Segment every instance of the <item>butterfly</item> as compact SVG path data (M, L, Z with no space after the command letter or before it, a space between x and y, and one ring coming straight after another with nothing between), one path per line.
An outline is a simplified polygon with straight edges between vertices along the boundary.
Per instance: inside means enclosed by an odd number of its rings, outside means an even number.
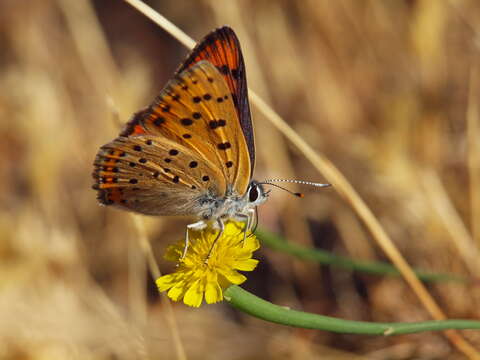
M260 183L252 180L255 161L255 150L253 129L250 111L245 67L239 41L233 30L225 26L210 32L191 52L152 104L134 115L117 138L101 147L95 158L93 174L98 201L102 204L147 215L195 216L198 221L187 226L186 248L188 244L188 229L200 230L211 224L220 229L218 236L223 232L224 222L230 218L245 222L245 233L252 225L255 207L266 201L268 194Z

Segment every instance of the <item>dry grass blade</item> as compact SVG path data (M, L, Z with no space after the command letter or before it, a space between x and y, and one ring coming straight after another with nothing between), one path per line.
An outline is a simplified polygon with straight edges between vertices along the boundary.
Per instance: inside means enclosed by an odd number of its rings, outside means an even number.
M446 191L438 175L432 170L422 172L422 176L425 192L432 203L432 209L436 212L445 225L445 229L450 235L454 241L453 241L458 250L459 254L463 257L467 266L472 273L477 276L480 274L480 269L478 261L480 254L471 237L464 223L450 200Z
M478 144L478 140L480 132L479 125L479 106L478 101L480 81L478 65L478 57L475 57L472 62L472 67L470 77L470 90L468 103L467 116L468 151L468 164L470 193L471 219L471 225L472 237L480 247L480 225L478 221L480 214L480 149Z
M65 17L81 60L83 67L87 73L98 93L111 96L117 87L114 82L119 77L117 68L108 47L107 41L90 2L71 2L63 0L59 0L58 4ZM94 67L90 66L93 64L97 65Z
M415 275L413 271L369 208L347 180L329 160L315 152L290 126L254 92L250 90L250 97L253 104L294 144L326 179L333 184L335 189L348 201L368 228L378 244L397 267L411 288L434 319L440 320L446 318L445 314ZM188 48L192 48L195 42L169 21L140 1L134 0L124 0L140 11L168 32ZM458 349L472 359L480 359L480 354L455 331L446 331L446 335Z

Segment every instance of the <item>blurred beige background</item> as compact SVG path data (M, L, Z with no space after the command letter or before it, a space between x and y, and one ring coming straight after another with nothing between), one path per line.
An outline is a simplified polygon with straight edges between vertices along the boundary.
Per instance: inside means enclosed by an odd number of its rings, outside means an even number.
M98 147L114 138L132 113L151 102L188 52L185 48L123 1L105 0L4 0L0 2L0 286L0 359L176 359L167 313L147 272L130 214L98 206L92 186L92 163ZM249 84L313 147L327 157L349 178L411 265L434 271L479 277L480 155L478 141L480 6L478 1L393 0L223 1L156 1L147 3L198 40L215 27L228 23L238 34L244 53ZM431 333L388 338L342 335L286 328L243 316L223 304L193 309L175 303L173 310L188 359L462 359L441 334ZM244 287L275 303L332 316L365 321L418 321L430 318L402 279L363 275L295 261L286 256L263 249L256 257L262 261ZM333 190L300 189L307 195L301 200L277 190L259 210L261 226L295 241L361 260L386 260L348 204ZM324 181L305 158L252 107L257 147L256 179L277 177ZM427 287L449 317L479 319L479 286L443 283ZM146 229L163 272L173 268L161 258L166 245L181 238L189 219L145 218ZM480 349L480 333L466 330L463 335Z

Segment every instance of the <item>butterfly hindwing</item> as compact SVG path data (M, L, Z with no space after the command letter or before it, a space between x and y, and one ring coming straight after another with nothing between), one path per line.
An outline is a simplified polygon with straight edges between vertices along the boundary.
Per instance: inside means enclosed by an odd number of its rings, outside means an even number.
M98 198L102 204L115 206L150 215L196 215L199 205L198 199L206 195L217 196L225 191L225 182L218 168L200 158L186 147L168 139L156 136L146 135L147 136L120 137L102 147L96 157L94 176L97 181L95 186L98 191Z

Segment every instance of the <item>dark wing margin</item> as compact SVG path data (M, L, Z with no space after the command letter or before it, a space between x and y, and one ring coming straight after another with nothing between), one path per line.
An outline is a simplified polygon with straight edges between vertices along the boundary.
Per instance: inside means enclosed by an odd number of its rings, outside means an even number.
M202 39L187 57L187 58L175 73L178 74L202 60L206 60L216 66L225 79L231 92L240 123L248 148L251 166L251 177L253 174L255 159L255 154L254 135L249 103L247 82L245 66L239 41L233 30L227 25L212 31Z

